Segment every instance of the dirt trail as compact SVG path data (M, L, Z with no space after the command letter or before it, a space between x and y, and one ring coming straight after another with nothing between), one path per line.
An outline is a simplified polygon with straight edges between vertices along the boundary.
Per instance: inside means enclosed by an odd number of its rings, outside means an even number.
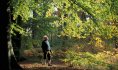
M59 62L53 62L53 65L51 66L46 65L48 64L44 65L43 65L39 62L21 62L19 63L21 67L25 70L86 70L84 69L79 69L71 67L69 67L63 63Z

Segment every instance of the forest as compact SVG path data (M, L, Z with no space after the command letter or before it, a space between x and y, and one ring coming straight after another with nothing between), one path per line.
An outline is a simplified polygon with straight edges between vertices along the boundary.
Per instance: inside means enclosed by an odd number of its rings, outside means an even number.
M118 11L118 0L5 0L7 1L1 0L0 5L0 19L1 23L0 28L0 46L1 46L0 50L1 60L0 65L3 70L118 70ZM50 38L49 39L50 44L52 53L51 52L52 66L42 65L43 54L41 46L42 46L43 36L46 35ZM6 65L5 63L4 61L6 61ZM2 66L6 66L5 68Z

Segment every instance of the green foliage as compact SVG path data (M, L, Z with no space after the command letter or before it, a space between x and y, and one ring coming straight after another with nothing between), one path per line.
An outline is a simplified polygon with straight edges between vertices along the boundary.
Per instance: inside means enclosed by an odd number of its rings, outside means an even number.
M99 28L99 36L100 34L102 38L103 37L105 39L110 39L116 36L117 38L118 34L117 28L118 29L116 26L106 25L101 24ZM97 33L96 32L96 34L97 34Z
M97 36L104 36L102 37L106 39L113 38L115 36L117 36L117 33L116 31L117 27L110 25L107 24L107 20L109 22L114 20L116 16L113 16L117 13L113 13L111 10L113 6L112 2L113 3L117 3L118 2L114 2L111 0L112 1L102 0L104 1L99 0L95 1L91 0L84 1L80 0L72 0L74 1L68 0L64 1L60 0L57 4L56 1L57 0L54 0L54 4L56 4L57 8L62 9L60 10L61 14L61 18L60 23L62 27L62 30L60 31L60 35L64 36L65 35L69 37L70 37L87 38L91 33L96 35ZM81 11L85 12L85 15L90 15L91 17L90 19L84 22L83 21L83 20L78 19L81 17L78 17L78 12ZM67 16L65 19L64 16L66 13L67 15ZM78 23L80 26L81 27L77 27ZM117 7L113 8L116 9L117 9ZM116 33L112 33L115 31ZM66 24L66 25L63 24L67 23ZM112 22L111 24L113 24Z
M112 69L117 68L114 66L117 66L116 62L117 64L117 54L118 56L117 52L115 55L114 52L107 51L96 53L98 54L94 54L87 52L77 52L70 50L69 50L64 54L67 54L65 59L63 59L63 61L75 67L83 67L81 68L96 70L94 69L98 70L102 70L100 69L105 70L107 70L111 68L112 67ZM111 66L109 66L110 64Z
M90 68L92 69L98 66L102 66L105 65L103 66L107 65L101 60L97 60L99 59L95 58L95 55L88 52L79 52L77 53L73 51L67 51L66 53L67 55L65 59L63 61L71 63L71 65L72 65L76 67Z
M23 48L22 47L23 51L25 49L29 49L33 48L32 39L31 38L27 36L28 37L23 36L21 42L21 44Z
M14 23L13 22L10 26L11 30L10 28L10 33L14 35L15 35L14 31L19 32L19 34L26 35L26 33L24 29L18 25Z
M35 2L34 4L34 0L24 0L26 1L22 0L11 0L11 5L13 8L13 18L14 20L17 19L18 16L20 15L21 16L23 21L27 21L31 15L31 10L33 9L31 9L33 5L34 7Z
M42 21L37 22L40 24L43 22L44 24L47 21L47 22L54 21L56 20L51 19L47 20L43 20L41 19L43 18L45 19L45 17L50 18L54 12L54 5L56 5L56 7L60 9L59 11L61 15L61 19L59 24L63 25L65 21L67 26L64 26L63 30L61 31L60 32L64 33L61 35L66 35L70 36L75 37L75 36L80 38L82 37L86 38L91 32L97 32L95 31L98 31L100 35L102 33L106 33L105 31L109 30L107 29L104 31L100 31L103 28L101 27L95 26L97 25L101 26L101 25L103 26L104 22L104 20L105 22L108 17L110 17L116 13L114 12L113 14L111 10L114 9L112 10L117 10L117 5L116 7L117 1L109 1L105 0L101 1L101 0L96 1L90 0L85 1L79 0L72 0L74 1L66 0L67 1L59 0L59 1L57 0L49 1L45 0L47 1L39 0L41 1L27 0L26 1L20 0L12 0L11 3L11 4L13 7L13 11L14 19L16 19L19 14L22 17L23 21L29 20L27 19L30 17L31 13L31 11L35 11L35 12L38 16L33 17ZM78 14L78 11L81 11L82 10L87 14L93 17L89 20L93 20L91 22L87 22L91 24L90 25L88 25L92 27L90 28L86 29L86 25L88 24L84 24L77 18L79 18L77 14ZM81 24L83 25L79 28L76 27L77 23ZM109 34L103 34L104 36L107 35L105 36L110 36L111 39L111 34L108 33ZM67 16L65 19L64 16L66 13L67 15ZM93 29L91 31L91 28L93 28L94 28L94 30L94 31L93 30ZM83 32L84 29L87 32ZM109 20L113 20L112 18ZM97 24L93 24L95 23L97 22ZM63 31L64 29L64 32L61 32ZM80 35L83 34L85 35ZM56 2L58 1L58 3ZM107 26L106 28L108 28ZM101 29L99 29L100 27ZM95 21L96 20L98 21ZM70 32L67 32L68 31Z
M11 5L13 6L13 10L14 20L16 19L19 14L21 16L23 21L27 21L30 17L31 14L34 15L30 12L34 12L38 15L33 17L37 20L38 20L36 27L39 23L39 25L43 23L48 23L44 25L49 25L50 21L52 24L54 20L55 21L58 21L54 19L57 17L53 17L54 9L54 4L57 8L61 9L59 11L61 15L59 22L60 26L61 26L65 27L59 32L61 35L66 35L70 37L86 38L91 32L94 33L98 32L97 33L97 35L103 35L103 36L108 38L112 38L113 36L113 34L111 35L112 32L108 29L110 27L112 30L112 26L111 25L108 27L105 23L109 20L112 21L117 19L118 18L114 19L116 16L115 17L116 12L112 12L112 10L117 10L117 1L115 1L109 0L111 1L103 0L104 1L99 0L95 1L91 0L84 1L80 0L72 0L74 1L67 0L63 1L63 0L54 0L49 1L45 0L46 1L40 0L41 1L29 0L24 1L22 0L11 0ZM88 21L84 22L87 24L85 24L79 19L78 14L79 11L81 11L85 12L85 15L89 15L93 18L89 19L93 21L86 22ZM79 22L80 26L80 27L76 28L78 27L76 26ZM66 13L67 15L67 17L65 19L64 16ZM66 26L63 26L64 24L65 22L66 24ZM47 28L49 28L53 25L50 25L51 26ZM38 26L41 28L43 27ZM54 29L49 29L51 30L53 30ZM115 37L116 34L114 34ZM56 2L58 1L58 3ZM55 25L57 25L56 23ZM35 24L35 21L34 22ZM95 24L96 23L98 24Z

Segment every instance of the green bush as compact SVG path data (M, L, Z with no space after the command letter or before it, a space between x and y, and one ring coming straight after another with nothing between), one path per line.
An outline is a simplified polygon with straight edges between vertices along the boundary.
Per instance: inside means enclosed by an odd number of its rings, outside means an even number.
M98 59L96 58L97 54L93 54L88 52L78 52L78 53L74 51L68 51L64 54L67 54L65 59L62 59L65 63L70 65L70 66L82 68L86 69L97 70L108 70L109 69L108 64L109 63L106 63L104 59Z

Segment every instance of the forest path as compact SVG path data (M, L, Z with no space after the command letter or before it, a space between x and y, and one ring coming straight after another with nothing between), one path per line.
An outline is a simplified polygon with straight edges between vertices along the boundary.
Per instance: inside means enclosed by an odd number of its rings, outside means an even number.
M33 62L23 61L25 62L21 62L19 63L21 67L25 70L88 70L86 69L81 69L70 67L66 65L62 62L59 62L55 61L57 62L52 62L52 66L48 66L46 63L46 65L42 65L41 62Z

